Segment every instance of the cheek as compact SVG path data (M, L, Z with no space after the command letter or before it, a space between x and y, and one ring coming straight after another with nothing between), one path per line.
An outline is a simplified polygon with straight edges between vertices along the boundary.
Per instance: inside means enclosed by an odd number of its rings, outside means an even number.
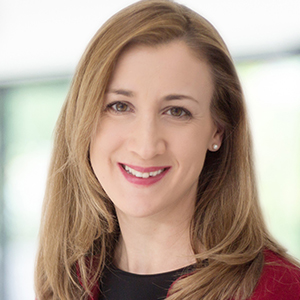
M191 144L189 147L187 143L185 148L184 146L179 155L177 156L181 158L180 162L187 173L187 174L191 174L193 176L199 176L202 170L207 151L206 147L203 147L203 144L199 145L195 144Z
M109 122L102 122L96 132L91 141L90 150L90 158L92 167L96 175L100 175L100 169L104 169L107 165L116 151L120 148L124 139L124 136L120 130L120 126L114 126Z
M106 141L109 136L105 134L105 131L98 129L96 133L93 137L91 141L90 148L90 159L92 167L95 173L99 180L100 170L103 169L103 161L105 157L105 152L106 154L109 150L105 148L111 144L106 142Z
M211 138L211 133L209 128L201 128L200 126L196 126L191 128L169 132L169 143L172 144L173 149L178 153L180 153L184 156L198 156L204 153L205 154L208 148L209 142Z
M112 180L106 180L109 179L109 174L110 167L109 169L110 161L109 151L108 147L112 144L110 143L106 143L105 140L106 140L105 136L99 135L97 133L97 137L96 135L91 142L90 149L90 161L93 171L101 186L105 191L107 190L107 186L110 182Z
M197 128L193 128L193 130L183 132L172 137L172 143L170 139L170 143L172 144L172 151L177 158L178 162L185 170L185 171L194 176L200 174L204 163L207 151L210 138L210 131L204 131Z

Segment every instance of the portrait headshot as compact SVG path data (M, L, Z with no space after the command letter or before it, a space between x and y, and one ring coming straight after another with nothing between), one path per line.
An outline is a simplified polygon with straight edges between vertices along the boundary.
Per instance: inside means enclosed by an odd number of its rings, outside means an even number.
M295 47L253 51L239 50L229 38L229 45L220 30L192 4L170 0L142 0L133 2L118 9L101 24L86 47L72 75L54 79L27 95L36 95L28 109L43 107L38 114L41 119L52 111L39 103L39 97L55 85L65 97L52 106L57 118L56 125L48 121L47 126L54 128L54 133L42 147L52 150L49 163L39 162L47 172L44 178L45 184L35 188L43 194L43 204L32 206L36 220L36 244L26 249L35 254L34 271L34 299L39 300L250 300L300 300L299 184L299 121L299 96L295 93L297 81L300 77L300 56ZM9 124L15 124L9 116L15 114L14 108L23 94L6 88L6 97L12 101L4 107L3 120ZM20 112L17 125L10 125L13 134L25 125ZM27 132L42 130L36 122ZM3 243L9 244L8 233L3 231ZM25 171L11 177L31 177ZM32 82L30 89L23 83L21 91L33 91ZM9 251L3 246L3 257L10 257ZM26 161L13 159L13 166ZM8 263L3 259L2 269L6 270ZM278 160L276 150L283 149ZM14 207L12 199L8 212ZM35 162L29 165L34 172ZM283 83L285 71L287 84ZM282 219L290 225L283 226ZM286 86L291 88L280 92Z

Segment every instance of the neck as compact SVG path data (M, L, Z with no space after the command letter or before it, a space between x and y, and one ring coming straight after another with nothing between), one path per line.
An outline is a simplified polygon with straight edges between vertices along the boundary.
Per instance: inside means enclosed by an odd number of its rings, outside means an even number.
M115 253L115 265L119 268L125 271L138 274L154 274L166 272L178 269L196 263L190 241L190 222L193 214L182 214L181 218L165 218L162 220L154 217L150 218L137 218L125 216L121 213L117 211L121 234Z

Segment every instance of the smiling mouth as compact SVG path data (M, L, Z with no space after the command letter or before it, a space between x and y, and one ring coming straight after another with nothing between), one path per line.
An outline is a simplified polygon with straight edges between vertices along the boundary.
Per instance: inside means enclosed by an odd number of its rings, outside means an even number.
M122 164L122 168L129 174L134 176L138 178L146 178L144 179L151 177L155 177L159 175L168 169L169 168L164 168L149 172L140 172L126 165Z

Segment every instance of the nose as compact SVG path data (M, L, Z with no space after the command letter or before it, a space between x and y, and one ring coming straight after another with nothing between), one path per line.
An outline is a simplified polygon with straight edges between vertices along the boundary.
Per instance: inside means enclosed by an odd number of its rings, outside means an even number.
M127 147L129 151L134 153L138 155L141 159L145 160L149 160L155 157L164 153L166 149L166 141L163 134L163 129L159 124L159 120L154 117L149 116L145 116L137 119L132 124L131 128L127 142Z

